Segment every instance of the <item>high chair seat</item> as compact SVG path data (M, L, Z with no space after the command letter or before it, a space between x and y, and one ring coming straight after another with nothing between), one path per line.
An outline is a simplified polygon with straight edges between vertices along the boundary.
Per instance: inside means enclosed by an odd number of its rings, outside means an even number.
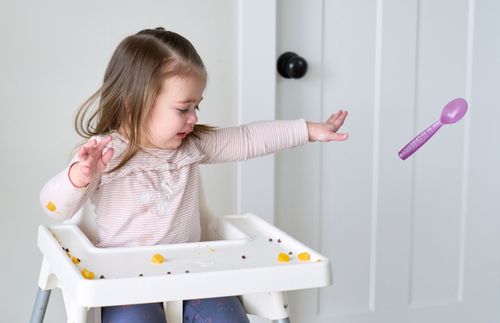
M201 242L141 247L108 248L95 248L87 236L93 236L92 227L83 221L51 226L40 226L38 233L38 246L43 256L42 265L38 283L39 291L30 323L42 322L51 288L61 288L69 323L86 323L89 310L106 306L143 303L164 302L168 323L182 323L182 300L237 295L242 295L242 301L248 313L280 322L288 322L288 308L284 291L322 287L331 285L330 260L253 214L214 216L206 222L205 241ZM153 255L161 255L165 261L156 264ZM95 316L100 322L100 315L98 310Z

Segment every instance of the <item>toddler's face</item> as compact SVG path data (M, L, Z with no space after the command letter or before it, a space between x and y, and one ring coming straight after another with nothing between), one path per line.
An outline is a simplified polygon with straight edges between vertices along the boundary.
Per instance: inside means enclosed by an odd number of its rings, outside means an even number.
M196 74L189 74L185 75L170 77L165 80L161 91L154 103L152 108L146 125L149 136L149 145L153 147L165 149L173 149L177 148L181 145L182 141L193 129L195 124L198 120L197 113L198 106L201 101L206 84L205 80Z

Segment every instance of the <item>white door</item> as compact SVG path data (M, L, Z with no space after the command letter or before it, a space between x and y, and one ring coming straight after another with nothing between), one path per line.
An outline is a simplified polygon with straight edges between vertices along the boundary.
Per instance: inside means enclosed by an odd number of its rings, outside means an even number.
M351 138L345 143L313 144L280 153L276 159L275 221L277 225L330 258L333 266L334 284L326 289L289 293L293 323L325 322L428 323L499 323L500 318L500 146L498 142L500 52L500 0L282 0L277 2L277 54L292 50L309 62L309 71L303 79L276 78L277 117L281 119L305 118L311 120L323 120L341 107L350 113L344 128ZM414 136L438 119L442 106L455 97L465 97L469 102L469 111L461 122L443 127L427 144L405 162L396 153Z

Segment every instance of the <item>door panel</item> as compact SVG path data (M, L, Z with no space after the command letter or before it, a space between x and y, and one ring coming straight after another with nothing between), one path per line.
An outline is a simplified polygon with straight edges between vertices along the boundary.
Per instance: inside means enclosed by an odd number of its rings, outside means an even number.
M499 268L500 210L495 183L499 183L500 145L491 143L495 119L500 117L499 109L493 106L498 88L496 77L500 71L500 42L497 37L500 25L494 17L500 13L500 3L493 0L408 0L365 1L361 0L278 0L277 52L294 51L309 60L309 72L302 80L278 79L277 88L278 117L284 119L304 117L309 120L323 120L341 107L350 113L344 129L351 135L346 143L313 144L280 153L276 161L276 223L295 237L318 249L332 260L334 284L329 288L291 293L289 297L295 322L394 322L459 323L500 321L500 311L494 307L500 302ZM438 119L442 107L454 97L466 97L470 104L469 112L460 123L445 126L423 147L404 162L396 154L412 137Z

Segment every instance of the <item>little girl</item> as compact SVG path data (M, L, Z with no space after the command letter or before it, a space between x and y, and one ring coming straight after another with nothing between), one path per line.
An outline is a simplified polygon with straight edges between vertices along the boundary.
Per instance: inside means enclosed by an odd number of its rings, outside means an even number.
M41 190L41 203L46 212L55 218L64 220L70 218L89 200L95 207L97 231L96 247L143 246L200 241L199 197L199 164L216 163L245 160L303 144L309 141L339 141L347 139L347 134L338 133L348 113L340 110L322 124L302 120L257 122L237 127L220 129L198 124L197 112L207 81L207 75L203 62L190 42L178 34L159 28L143 30L124 39L116 49L106 70L102 86L80 108L75 123L77 132L88 140L78 151L67 168L50 180ZM184 301L184 322L249 322L238 297L225 297ZM102 307L102 323L119 322L166 322L161 303Z

